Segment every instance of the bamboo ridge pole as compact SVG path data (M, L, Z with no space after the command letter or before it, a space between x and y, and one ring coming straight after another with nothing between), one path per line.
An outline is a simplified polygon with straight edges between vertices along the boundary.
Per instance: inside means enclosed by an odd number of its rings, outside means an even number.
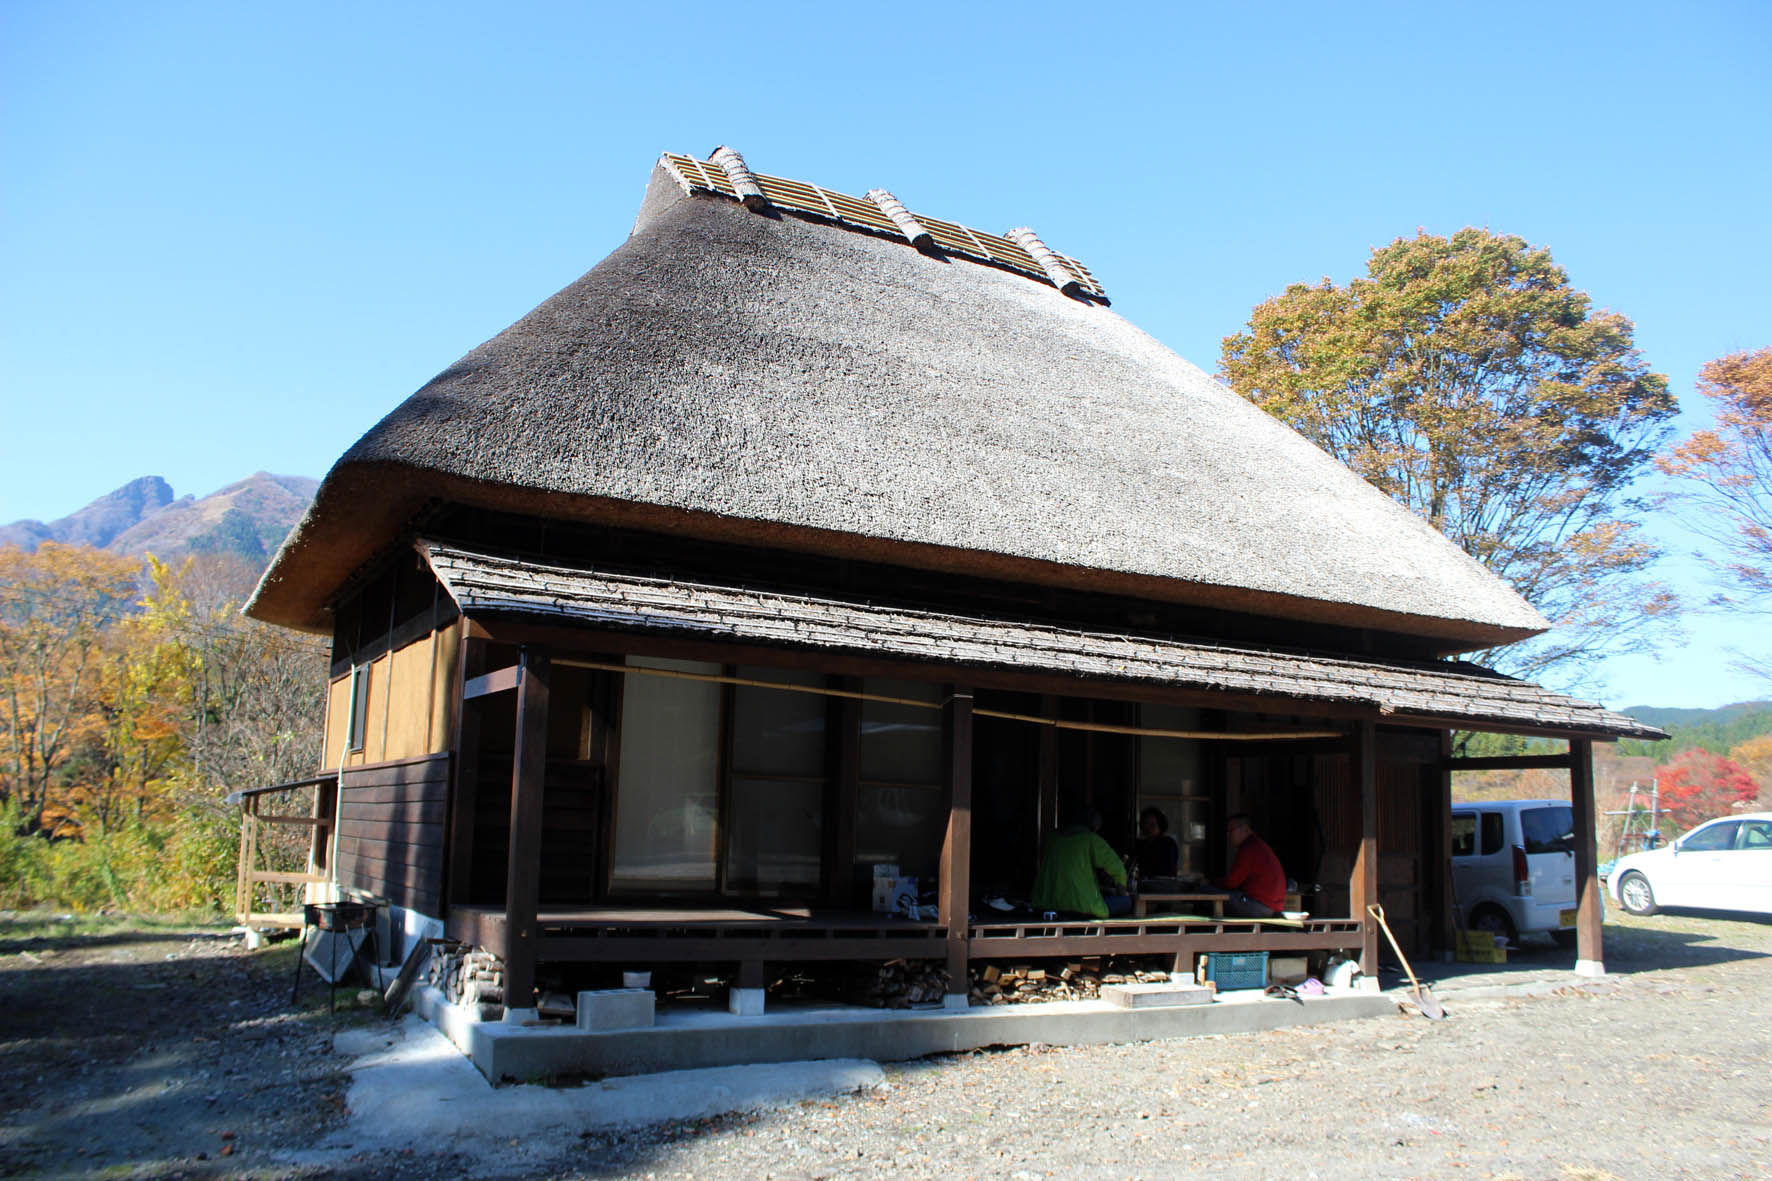
M1050 718L1003 711L975 708L972 715L1066 729L1128 735L1187 739L1241 741L1335 739L1346 737L1345 732L1335 729L1284 731L1199 731L1151 728ZM927 710L940 710L943 703L849 690L766 681L722 674L700 673L564 657L553 660L556 665L606 671L673 678L900 705Z

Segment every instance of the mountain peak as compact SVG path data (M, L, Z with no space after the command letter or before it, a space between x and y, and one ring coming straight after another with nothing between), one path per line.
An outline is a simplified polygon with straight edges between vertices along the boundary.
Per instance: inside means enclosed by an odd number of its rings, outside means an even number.
M0 545L14 544L31 551L45 541L87 545L127 554L151 553L169 560L200 552L236 553L262 566L311 501L319 481L308 477L277 475L261 471L203 497L175 498L173 489L161 476L144 476L127 483L68 516L49 523L25 519L0 528Z

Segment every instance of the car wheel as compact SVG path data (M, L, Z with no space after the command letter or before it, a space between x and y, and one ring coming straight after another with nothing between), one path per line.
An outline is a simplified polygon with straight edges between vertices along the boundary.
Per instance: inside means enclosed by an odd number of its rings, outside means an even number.
M1470 929L1490 934L1503 939L1510 945L1518 946L1518 937L1515 925L1505 911L1492 906L1486 906L1478 909L1473 915L1470 922Z
M1645 916L1657 913L1657 907L1652 889L1647 879L1640 873L1635 871L1626 874L1619 884L1619 898L1625 909L1634 915Z

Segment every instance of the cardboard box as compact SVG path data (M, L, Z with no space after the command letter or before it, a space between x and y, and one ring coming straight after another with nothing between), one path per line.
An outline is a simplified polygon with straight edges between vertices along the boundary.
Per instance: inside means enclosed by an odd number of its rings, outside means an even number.
M877 913L890 913L893 909L895 887L898 876L898 865L890 863L878 863L873 866L872 893L872 910Z
M1268 983L1273 983L1293 985L1303 982L1309 975L1309 967L1308 956L1270 955L1268 966Z

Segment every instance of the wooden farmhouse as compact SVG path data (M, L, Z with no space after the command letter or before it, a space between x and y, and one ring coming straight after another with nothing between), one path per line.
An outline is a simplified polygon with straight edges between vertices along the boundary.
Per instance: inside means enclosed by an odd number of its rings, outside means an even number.
M1112 311L1092 273L1023 229L996 236L912 212L880 189L859 198L758 173L725 148L706 161L668 154L657 164L631 237L604 261L400 403L337 462L246 608L253 618L333 637L325 746L312 867L348 896L373 899L500 959L510 1011L530 1011L537 972L590 989L627 971L698 965L754 990L779 968L816 961L929 960L946 969L951 1002L965 1005L969 963L1097 955L1344 951L1374 970L1380 939L1366 907L1381 902L1405 950L1425 955L1452 946L1447 874L1451 729L1567 738L1568 753L1533 760L1569 770L1576 819L1579 970L1600 971L1600 916L1593 842L1592 742L1660 733L1625 716L1450 658L1534 636L1549 624L1516 593L1414 515ZM1026 900L1044 837L1079 803L1100 810L1107 842L1128 851L1143 806L1167 812L1188 873L1223 872L1225 815L1246 811L1299 885L1304 920L1238 921L1185 913L1080 922L984 905L987 896ZM878 866L919 881L924 906L884 915L872 905Z

